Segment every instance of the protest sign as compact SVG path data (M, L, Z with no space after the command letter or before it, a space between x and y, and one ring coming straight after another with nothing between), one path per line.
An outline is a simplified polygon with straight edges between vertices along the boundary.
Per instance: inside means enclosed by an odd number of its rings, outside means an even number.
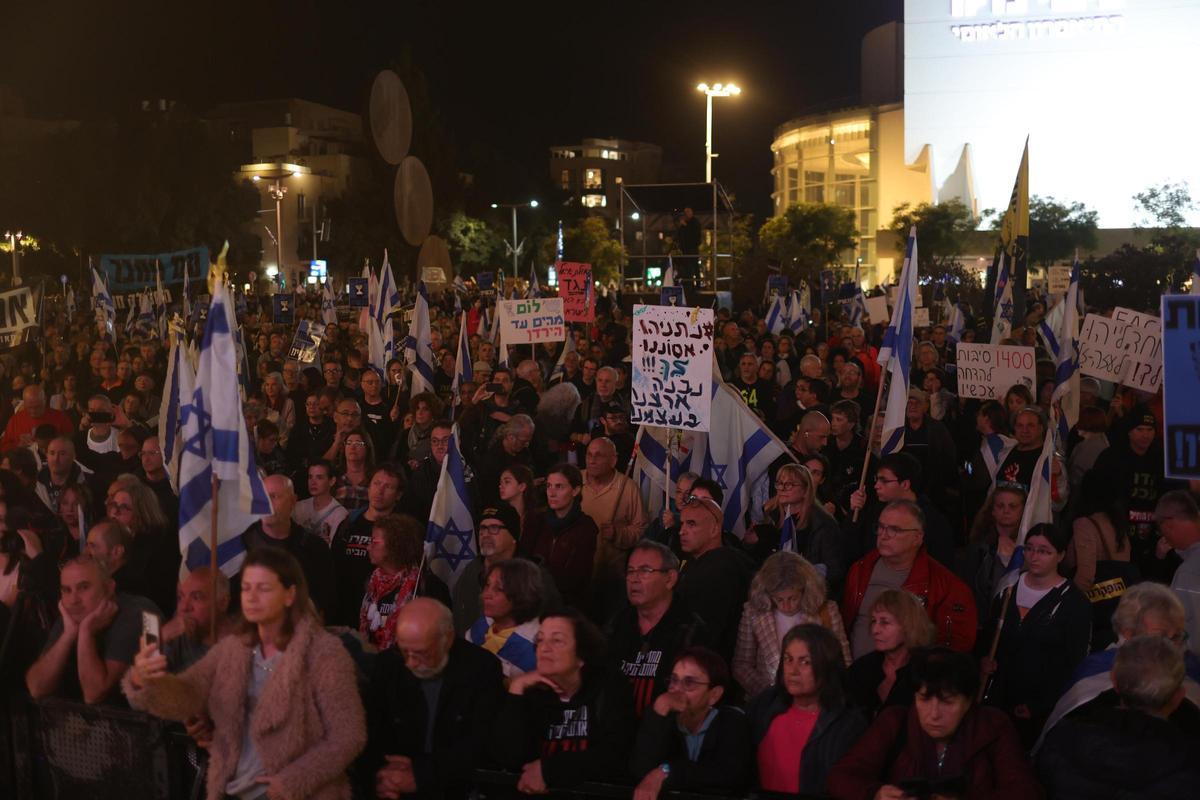
M788 280L787 276L781 275L770 275L767 279L767 295L768 299L772 299L776 296L785 294L788 286Z
M26 343L33 340L40 328L33 291L28 286L0 293L0 349L9 349Z
M826 304L832 299L836 292L836 288L833 270L822 270L820 273L820 288L822 305Z
M1015 385L1023 385L1035 394L1035 352L1033 347L968 343L958 343L956 352L958 396L964 399L992 399L1003 400L1008 390Z
M685 301L684 290L682 286L673 286L669 287L660 287L660 305L669 306L677 306L681 307L685 305Z
M368 307L369 303L368 290L369 292L369 279L360 277L358 278L349 278L347 284L349 307L354 308Z
M916 327L930 327L930 312L928 308L924 307L918 307L914 309L913 324Z
M491 293L494 289L495 272L481 272L476 275L475 280L480 291L484 293Z
M1200 403L1195 402L1200 396L1200 295L1165 295L1161 299L1163 379L1165 476L1169 478L1195 480L1200 479Z
M183 285L185 271L193 283L197 281L204 282L208 274L210 253L208 247L197 247L179 251L155 254L109 254L100 256L100 270L106 281L109 291L114 297L138 292L156 286L156 265L160 271L162 284L166 288Z
M320 326L307 320L301 320L298 326L288 354L288 359L305 364L312 364L316 362L323 337Z
M565 322L591 322L595 320L595 294L591 264L575 262L563 262L558 265L557 277L560 296L563 302L563 314Z
M710 419L714 314L711 309L691 309L657 305L635 304L633 311L633 348L632 352L631 423L690 430L710 430Z
M865 298L867 316L873 324L887 324L890 319L888 308L887 298L880 296Z
M1080 370L1082 374L1140 389L1152 393L1157 391L1161 383L1162 363L1161 323L1158 317L1118 307L1110 318L1095 314L1086 315L1080 333Z
M566 324L563 314L563 298L540 298L540 299L510 300L498 302L501 343L507 346L537 344L543 342L566 341Z
M294 296L291 294L276 294L272 296L272 315L273 323L278 324L291 324L294 320Z
M1067 266L1053 266L1049 268L1048 290L1050 294L1062 294L1066 292L1070 283L1071 267Z

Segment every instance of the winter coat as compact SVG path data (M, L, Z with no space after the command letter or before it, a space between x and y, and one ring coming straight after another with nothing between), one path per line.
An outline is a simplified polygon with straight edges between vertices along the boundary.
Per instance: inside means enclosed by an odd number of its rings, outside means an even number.
M801 795L814 795L823 793L829 771L863 734L868 724L857 710L841 707L830 709L822 709L801 754L799 790ZM753 750L755 754L767 735L774 719L788 711L792 704L792 698L779 686L772 686L753 699L747 706Z
M266 774L277 777L289 797L323 800L345 800L352 796L346 770L366 744L366 726L353 663L340 641L320 628L314 619L302 619L278 662L268 677L250 719L250 733ZM199 662L178 675L166 675L139 690L134 688L128 672L122 684L132 706L167 719L182 721L205 712L213 722L214 732L210 749L206 800L220 800L238 764L242 744L247 690L251 681L255 648L241 635L229 635L219 641Z
M977 612L971 590L945 567L934 560L922 549L918 554L902 588L914 594L920 599L936 629L936 643L945 645L962 652L969 652L975 643L977 632ZM867 590L873 570L880 557L878 550L873 550L853 565L848 575L842 606L842 611L847 631L851 632Z
M519 544L520 552L525 557L538 557L553 577L565 603L580 609L590 609L595 558L599 532L596 523L582 511L578 500L565 517L560 518L551 510L531 516L529 530L523 533Z
M780 643L781 638L776 626L775 613L773 609L766 612L755 611L747 601L740 621L734 654L731 666L733 677L744 689L748 697L753 697L774 684L781 659ZM841 646L844 660L848 666L850 659L850 649L841 617L836 602L829 600L813 615L803 615L797 624L808 623L820 625L834 634Z
M698 757L694 762L689 758L685 736L679 729L678 714L673 712L664 716L649 710L645 715L638 730L630 767L634 780L639 781L663 763L669 764L670 772L663 786L663 790L698 791L720 791L731 796L738 796L747 785L752 757L747 716L739 707L721 706L705 733Z
M958 795L975 800L1037 800L1045 796L1024 753L1013 725L1003 712L989 708L972 708L963 718L948 747L944 764L939 775L935 744L920 726L915 708L893 707L884 710L866 732L832 770L825 789L834 800L872 800L881 787L905 781L958 782Z

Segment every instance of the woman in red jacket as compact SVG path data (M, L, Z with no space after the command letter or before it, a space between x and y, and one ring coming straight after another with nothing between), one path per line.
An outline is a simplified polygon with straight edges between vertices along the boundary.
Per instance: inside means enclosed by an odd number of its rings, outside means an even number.
M914 651L911 669L917 688L913 707L886 708L831 772L825 789L836 800L906 800L909 796L982 799L1011 798L1034 800L1045 796L1022 749L1015 727L1004 713L993 708L975 707L973 701L980 683L977 668L971 657L942 647Z

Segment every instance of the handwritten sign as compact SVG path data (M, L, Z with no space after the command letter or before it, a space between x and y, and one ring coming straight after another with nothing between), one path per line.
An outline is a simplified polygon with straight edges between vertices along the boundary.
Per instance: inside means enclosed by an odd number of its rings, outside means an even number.
M595 320L595 292L591 264L563 261L558 268L559 294L563 301L564 318L566 322L591 322Z
M888 324L890 317L888 310L887 297L879 296L865 298L866 308L866 313L872 324Z
M1200 480L1200 405L1195 401L1200 395L1200 296L1184 295L1164 295L1161 301L1163 328L1162 354L1163 358L1164 443L1165 473L1167 478Z
M1068 290L1070 282L1071 267L1065 266L1052 266L1049 268L1048 283L1048 290L1050 294L1063 294Z
M562 298L542 298L540 299L510 300L498 302L501 343L507 346L535 344L543 342L566 341L566 324L564 319Z
M1095 314L1086 315L1080 333L1080 369L1082 374L1129 386L1149 392L1156 392L1161 384L1163 367L1161 322L1158 317L1118 307L1110 318Z
M968 343L960 343L956 346L958 395L965 399L993 399L1002 400L1009 389L1015 385L1023 385L1034 393L1035 381L1035 352L1033 347Z
M691 309L668 306L636 304L633 309L633 326L631 423L688 430L709 431L710 423L714 314L711 309Z

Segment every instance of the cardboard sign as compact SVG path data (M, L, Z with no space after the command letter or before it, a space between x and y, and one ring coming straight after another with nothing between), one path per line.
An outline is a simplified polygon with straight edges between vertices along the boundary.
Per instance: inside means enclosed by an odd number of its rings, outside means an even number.
M918 307L914 309L913 323L915 327L930 327L930 312L928 308L924 307Z
M1015 385L1023 385L1036 395L1035 351L1032 347L967 343L958 343L956 350L958 396L965 399L994 399L1003 401L1008 390Z
M873 324L887 324L891 318L888 309L887 298L880 296L870 297L865 298L867 315Z
M822 270L820 273L820 287L822 298L822 304L827 303L830 298L832 298L836 291L834 275L832 270Z
M294 296L291 294L276 294L272 296L272 319L274 324L290 324L294 322L295 315L294 302Z
M566 322L591 322L595 320L595 292L591 264L576 262L561 262L557 271L559 294L563 302L563 314Z
M307 320L301 320L298 326L287 359L297 361L303 364L311 364L316 363L323 337L320 326Z
M31 288L23 287L0 293L0 349L9 349L33 340L40 328L40 324L37 315L37 308Z
M688 430L710 430L710 418L712 379L714 314L711 309L691 309L657 305L634 304L633 313L633 333L631 399L631 423Z
M666 306L681 307L685 305L685 301L684 290L682 286L674 286L670 287L660 287L660 305Z
M498 302L501 343L506 346L535 344L550 341L565 341L567 328L563 313L563 298L541 298L540 299L508 300Z
M1071 267L1067 266L1053 266L1049 267L1048 288L1049 294L1063 294L1068 290L1070 283Z
M358 278L348 278L347 287L349 306L353 308L369 307L369 279L360 277Z
M1163 324L1162 357L1163 361L1164 441L1165 474L1167 478L1200 480L1200 403L1196 403L1200 395L1200 295L1164 295L1161 300L1161 317Z
M1080 370L1082 374L1152 392L1156 392L1161 384L1163 364L1161 334L1161 322L1157 317L1118 307L1111 318L1095 314L1086 315L1080 333Z

